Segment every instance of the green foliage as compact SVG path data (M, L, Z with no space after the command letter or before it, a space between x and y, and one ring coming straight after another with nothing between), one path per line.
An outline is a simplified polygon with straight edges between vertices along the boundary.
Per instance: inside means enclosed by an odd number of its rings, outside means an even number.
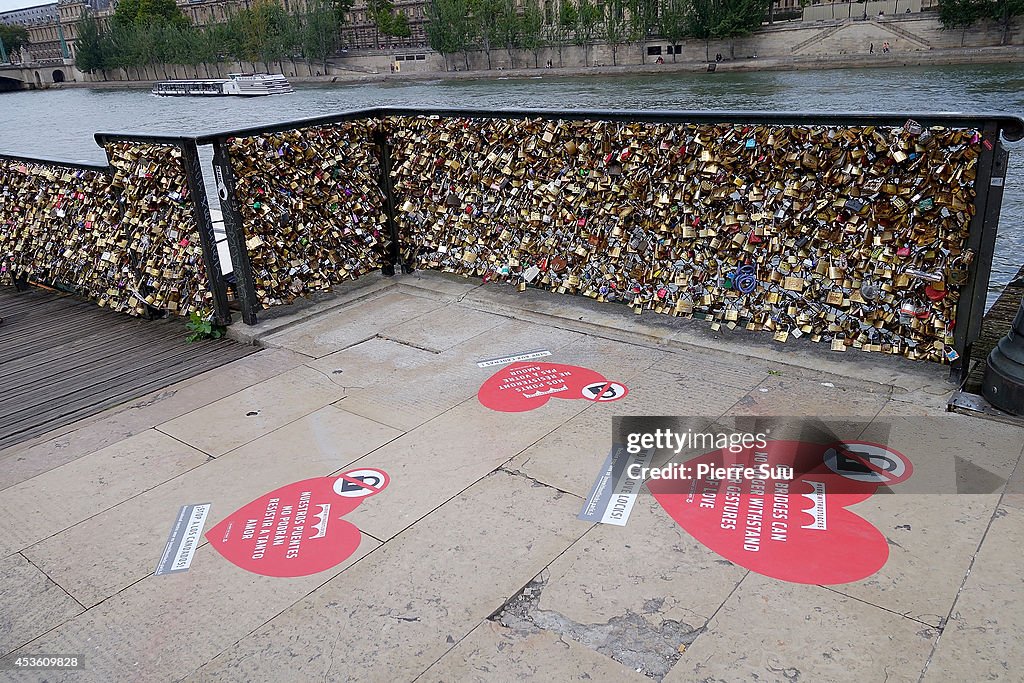
M330 4L321 0L315 0L307 6L307 12L301 19L298 26L299 51L307 60L320 62L326 64L326 59L336 47L338 37L337 30L338 26L335 10Z
M575 29L575 26L578 19L578 10L576 5L573 0L565 0L559 4L559 10L558 23L565 30L570 32Z
M238 10L224 23L198 27L192 27L171 0L121 0L112 19L109 33L103 34L94 18L85 17L78 23L79 37L77 63L84 70L123 68L127 69L160 63L195 65L221 61L228 58L270 65L285 58L303 57L308 61L325 62L339 43L339 17L352 3L347 0L309 0L304 14L288 14L277 0L256 0L250 7ZM401 13L395 15L389 28L393 35L408 35L408 22Z
M520 25L521 31L521 47L534 53L535 61L535 67L539 67L539 52L545 46L544 25L544 13L539 0L526 0Z
M0 23L0 39L9 55L17 52L20 48L28 43L28 32L26 28L21 26L13 26Z
M180 10L174 0L119 0L111 20L112 27L122 28L133 25L137 26L148 25L174 25L180 27L185 27L189 25L189 21Z
M717 13L717 22L714 27L714 38L733 38L749 35L752 31L760 26L766 14L770 0L720 0Z
M770 0L689 0L687 4L682 0L666 0L666 7L672 7L673 14L678 11L674 6L681 5L684 17L684 35L704 40L706 47L706 58L710 61L709 42L713 39L733 38L747 35L760 26L766 14ZM665 37L672 40L666 33Z
M1024 0L995 0L992 2L987 3L987 16L995 21L1000 27L1002 31L1001 44L1004 45L1008 44L1013 21L1015 17L1021 16L1024 12Z
M584 48L585 65L589 65L588 56L588 48L595 40L598 25L602 18L601 11L595 3L590 0L576 0L575 11L575 21L572 26L573 32L573 43Z
M576 24L578 12L574 3L570 0L565 0L559 3L558 15L555 22L551 28L553 42L558 45L559 61L559 67L563 66L562 57L562 47L568 43Z
M491 69L493 49L506 49L514 67L516 50L531 50L537 67L543 46L557 46L561 66L563 45L574 44L583 48L585 64L589 65L592 45L600 39L609 45L614 65L621 47L657 34L676 47L686 36L708 41L745 35L758 28L768 9L769 0L562 0L552 21L545 21L543 0L430 0L428 0L425 29L429 45L444 56L447 65L451 55L462 52L468 69L470 50L483 50ZM197 65L230 58L268 65L293 57L324 63L339 45L339 29L354 0L307 0L301 14L288 14L278 0L253 0L251 5L236 10L224 24L192 28L173 0L120 0L105 36L88 16L79 23L78 65L84 70L138 67L162 62ZM940 0L940 16L946 25L965 25L990 16L1006 25L1024 9L1024 0ZM410 37L409 17L395 8L394 0L367 0L366 12L376 28L375 44L381 48L381 36Z
M108 58L107 51L110 47L109 42L100 31L98 23L95 18L90 15L85 15L77 23L77 32L78 38L75 57L76 65L83 72L93 72L98 69L104 69Z
M659 5L658 0L628 0L629 18L631 25L631 31L636 40L644 41L659 28ZM641 50L641 60L645 60L647 50Z
M375 24L375 47L380 50L380 35L395 37L408 37L411 33L406 15L402 12L396 12L392 0L367 0L367 14Z
M638 39L639 33L637 26L627 18L627 9L626 0L610 0L605 6L605 13L603 25L603 39L611 48L613 60L613 65L617 65L617 55L619 48Z
M987 5L991 4L986 0L939 0L939 21L944 29L963 29L974 24L986 14Z
M226 24L229 36L228 44L234 56L246 61L268 63L280 60L294 50L297 40L297 33L293 25L295 18L287 14L281 5L273 0L259 0L248 9L240 11L233 15Z
M658 22L658 31L674 48L687 35L708 40L711 36L711 24L712 0L664 0ZM672 58L674 63L677 57L673 48Z
M411 36L411 28L410 28L407 15L402 11L397 11L392 17L386 35L399 38L407 38Z
M468 50L472 47L475 25L470 16L469 0L431 0L426 8L427 19L426 32L429 44L435 50L443 55L447 64L448 56L462 51L466 56L466 65L468 69Z
M488 69L492 68L491 54L493 47L501 42L501 36L498 28L499 6L496 0L469 0L469 12L471 31L471 44L475 44L485 53Z
M216 339L222 337L225 332L225 328L219 325L215 325L209 317L201 315L199 312L193 311L186 326L190 333L186 338L189 343L208 339Z
M335 17L336 25L340 26L346 22L346 15L351 9L354 3L354 0L327 0L328 3Z
M514 0L496 0L496 6L497 10L495 18L494 34L496 39L506 48L512 67L515 68L514 55L513 51L522 46L522 20L517 10Z

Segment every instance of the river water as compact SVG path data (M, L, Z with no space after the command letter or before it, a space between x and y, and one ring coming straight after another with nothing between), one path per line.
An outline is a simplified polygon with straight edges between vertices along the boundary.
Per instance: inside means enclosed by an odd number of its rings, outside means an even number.
M528 107L618 109L897 112L1024 113L1024 70L1017 65L956 66L785 72L699 73L624 76L548 77L542 70L532 79L398 81L324 86L299 86L294 94L262 98L158 98L141 89L73 89L0 93L0 152L102 162L105 156L92 140L95 131L191 134L238 128L379 105L496 108ZM1024 144L1011 147L1011 151L989 297L990 304L1024 262Z

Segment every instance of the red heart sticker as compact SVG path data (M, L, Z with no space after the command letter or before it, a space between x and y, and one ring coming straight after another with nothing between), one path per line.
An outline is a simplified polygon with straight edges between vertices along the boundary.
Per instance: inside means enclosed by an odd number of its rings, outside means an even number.
M503 412L523 412L544 406L550 398L572 399L582 399L600 402L617 401L628 394L628 389L622 384L608 380L593 370L576 366L546 363L518 362L499 370L483 384L478 392L478 398L481 404L490 409Z
M683 463L685 478L650 480L647 485L657 501L676 522L701 543L728 560L757 573L787 582L831 585L859 581L877 572L887 562L889 550L885 536L869 522L846 508L870 497L879 486L896 484L912 476L912 465L905 456L887 447L865 442L845 442L831 446L797 441L768 441L764 449L747 449L735 455L724 448ZM719 470L716 477L700 477L698 466L734 469ZM779 466L791 468L795 476L787 478Z
M313 478L289 484L268 493L238 509L207 532L206 537L212 546L226 559L244 570L267 576L282 577L296 577L309 575L334 567L352 555L361 543L361 533L356 526L344 520L343 516L358 507L362 500L383 490L390 483L386 472L372 468L362 468L345 472L337 476Z

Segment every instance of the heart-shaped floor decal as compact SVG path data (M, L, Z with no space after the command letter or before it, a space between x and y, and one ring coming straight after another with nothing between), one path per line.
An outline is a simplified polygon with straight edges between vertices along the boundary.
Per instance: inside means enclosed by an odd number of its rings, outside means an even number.
M682 466L690 478L649 480L648 487L658 502L675 521L702 544L728 560L757 573L788 582L832 585L861 580L877 572L887 562L889 550L885 536L868 521L846 508L870 497L879 486L897 484L912 475L912 465L904 455L883 446L858 441L827 445L795 441L768 441L764 449L747 449L735 455L724 449L693 458ZM713 467L753 468L753 472L733 469L718 478L696 478L700 464ZM783 477L778 465L792 468L793 478Z
M262 575L278 577L294 577L310 575L330 568L342 562L353 554L361 542L361 534L357 527L341 517L358 507L362 500L383 490L389 483L389 475L375 468L361 468L330 477L312 478L286 485L257 498L234 512L205 534L211 545L226 559L245 570Z
M601 374L589 369L570 365L543 363L517 362L498 371L483 384L478 392L478 398L481 404L490 409L503 412L523 412L544 406L551 398L570 399L580 399L601 402L616 401L627 395L628 389L622 384L605 379Z

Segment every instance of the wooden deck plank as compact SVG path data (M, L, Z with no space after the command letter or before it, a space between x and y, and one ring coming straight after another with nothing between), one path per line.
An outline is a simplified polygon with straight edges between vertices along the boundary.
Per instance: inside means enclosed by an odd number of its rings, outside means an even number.
M24 292L16 292L12 286L0 286L0 368L0 450L243 357L260 350L225 339L186 343L187 332L182 319L147 321L117 313L73 296L34 288Z
M56 408L46 412L46 423L38 425L39 419L24 420L11 427L11 435L18 435L18 440L26 440L52 430L52 423L69 424L93 414L129 401L140 396L170 385L237 359L234 355L218 354L214 356L207 356L204 361L190 367L175 366L154 375L149 375L143 383L132 382L110 387L102 394L92 393L79 397L77 401L57 404ZM0 448L4 444L0 439Z
M19 390L59 373L61 377L51 388L55 391L66 384L79 383L94 376L105 377L108 371L95 365L111 355L111 350L116 349L119 354L130 358L138 355L158 359L170 352L186 353L174 339L165 336L149 337L136 333L118 338L101 333L90 335L84 340L89 346L74 346L60 345L41 353L35 353L19 362L9 361L11 375L0 380L0 409L6 401L5 392Z

